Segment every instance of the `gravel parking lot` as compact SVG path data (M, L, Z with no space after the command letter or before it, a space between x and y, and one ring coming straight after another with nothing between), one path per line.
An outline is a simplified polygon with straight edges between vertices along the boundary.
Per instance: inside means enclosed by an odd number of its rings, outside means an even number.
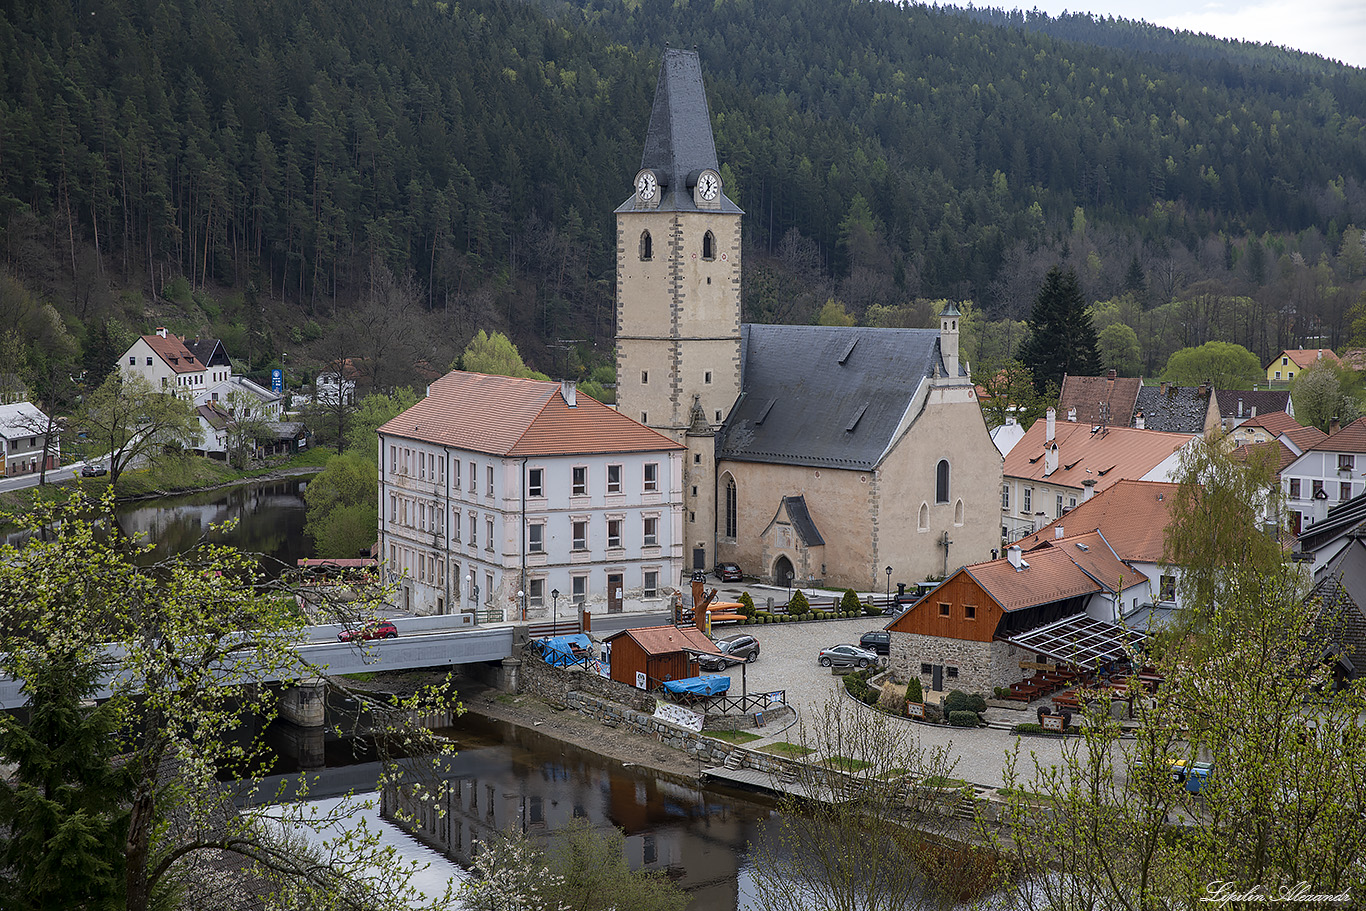
M760 657L749 665L731 667L727 672L732 679L731 694L740 694L742 680L749 693L786 690L788 704L797 711L797 724L814 716L813 711L827 700L831 693L842 692L842 678L818 664L817 655L822 648L845 642L856 644L863 632L883 628L883 618L866 616L857 619L714 628L714 639L735 633L751 634L761 643ZM1022 739L1004 730L989 729L964 730L902 721L907 737L916 737L924 747L947 746L957 763L955 775L973 783L989 786L1001 786L1006 754ZM1045 766L1061 762L1063 741L1050 738L1032 737L1022 740L1018 770L1027 779L1032 773L1031 755ZM763 740L748 744L752 747L795 737L797 731L765 728L755 732L765 735ZM1020 721L1034 720L1021 713Z

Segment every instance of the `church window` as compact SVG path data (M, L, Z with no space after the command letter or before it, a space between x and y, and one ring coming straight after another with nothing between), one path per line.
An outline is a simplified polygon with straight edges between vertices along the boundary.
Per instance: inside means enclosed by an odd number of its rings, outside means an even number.
M949 502L950 496L950 467L947 460L940 460L936 468L936 503L945 504Z
M957 526L962 526L964 523L964 505L962 500L958 499L955 504L954 523Z
M648 371L642 369L641 374L641 385L648 385Z
M918 531L924 532L928 530L928 505L923 501L919 511L918 524Z
M652 259L652 239L648 230L641 233L640 244L640 249L639 253L641 261L648 261Z
M725 537L732 538L737 537L738 515L738 494L736 484L732 476L727 475L725 487Z
M704 374L704 384L711 384L712 380L712 372L707 370Z
M704 233L703 242L703 250L702 255L704 260L711 260L715 259L715 239L711 230Z

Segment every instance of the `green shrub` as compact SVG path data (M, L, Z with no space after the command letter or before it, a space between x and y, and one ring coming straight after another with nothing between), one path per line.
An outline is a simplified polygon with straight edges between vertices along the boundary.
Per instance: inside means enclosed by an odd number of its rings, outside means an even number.
M875 669L869 668L846 674L843 679L846 690L855 698L868 705L873 706L877 704L882 692L880 688L869 685L868 680Z
M942 723L943 719L943 713L938 705L928 702L925 706L925 719L930 722L935 723Z
M975 727L980 723L980 719L976 712L968 711L951 711L949 714L949 723L954 726L965 727Z
M968 710L980 714L985 712L987 708L986 700L981 694L971 694L969 698Z
M807 613L810 609L810 605L807 598L801 590L797 590L791 597L788 603L787 609L789 614L802 614Z
M946 711L950 713L968 711L972 711L971 706L970 697L964 692L955 689L948 694L945 700L944 707Z
M1009 687L996 687L994 690L994 696L998 699L1007 699L1012 692Z
M841 600L841 609L845 611L852 611L856 612L862 609L862 605L856 593L851 589L846 589Z
M910 702L923 703L924 699L922 684L918 677L911 677L907 686L907 700Z
M748 591L742 593L738 600L741 606L740 613L747 617L752 619L757 613L752 597Z

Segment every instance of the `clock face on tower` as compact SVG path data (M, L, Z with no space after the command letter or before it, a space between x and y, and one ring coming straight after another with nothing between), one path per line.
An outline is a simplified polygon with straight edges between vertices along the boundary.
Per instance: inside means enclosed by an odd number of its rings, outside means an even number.
M655 175L652 171L647 170L641 173L636 179L635 186L638 196L642 201L649 202L654 199L658 191L658 184Z
M708 171L703 173L698 180L697 186L698 192L702 199L709 201L714 201L720 193L720 182L718 177L712 172Z

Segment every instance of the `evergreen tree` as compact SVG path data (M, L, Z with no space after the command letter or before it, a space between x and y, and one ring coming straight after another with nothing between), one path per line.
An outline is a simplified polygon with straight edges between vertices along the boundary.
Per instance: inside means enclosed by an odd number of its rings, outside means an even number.
M122 850L129 818L127 801L131 793L130 776L111 761L118 750L118 707L112 700L93 707L84 703L95 691L100 665L60 646L45 661L26 666L29 720L25 724L12 715L0 713L0 757L16 766L15 775L0 784L0 883L0 906L15 909L79 908L100 909L121 907L125 872ZM13 674L19 669L12 657L5 658L5 672Z
M1041 392L1049 386L1060 384L1065 374L1088 376L1099 375L1101 368L1097 338L1075 272L1071 270L1063 271L1056 266L1049 271L1037 295L1029 321L1030 336L1020 350L1020 360L1032 373L1035 388Z

